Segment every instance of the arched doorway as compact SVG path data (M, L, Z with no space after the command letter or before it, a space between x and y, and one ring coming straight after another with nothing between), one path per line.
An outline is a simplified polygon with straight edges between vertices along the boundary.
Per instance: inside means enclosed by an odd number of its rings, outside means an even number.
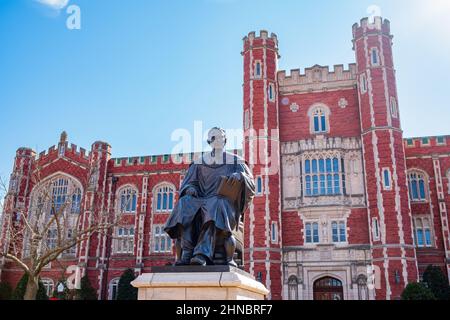
M330 277L325 277L318 280L314 282L314 300L343 300L344 297L343 292L343 288L342 283L340 280Z

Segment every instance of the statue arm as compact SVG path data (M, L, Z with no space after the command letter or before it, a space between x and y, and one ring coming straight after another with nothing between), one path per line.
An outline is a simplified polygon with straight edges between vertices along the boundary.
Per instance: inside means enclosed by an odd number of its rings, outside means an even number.
M199 191L198 170L198 165L194 164L191 164L181 186L180 191L180 198L186 195L192 195L191 192L194 191L197 195Z
M237 173L239 173L241 177L242 190L241 192L240 203L238 203L238 207L236 220L239 221L241 214L246 211L248 207L251 203L256 193L256 188L253 176L249 168L246 163L242 163L237 165Z

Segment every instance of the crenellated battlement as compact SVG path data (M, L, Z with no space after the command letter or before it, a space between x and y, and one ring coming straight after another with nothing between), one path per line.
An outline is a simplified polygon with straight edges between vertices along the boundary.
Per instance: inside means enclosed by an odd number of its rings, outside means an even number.
M252 49L256 47L261 47L270 48L277 51L278 53L278 39L276 34L272 33L271 33L269 37L269 32L265 30L261 30L258 35L254 31L249 33L248 35L243 38L243 42L244 52L248 50Z
M188 165L198 159L207 152L193 152L195 153L172 154L158 155L144 156L140 156L117 158L113 158L110 160L114 167L124 167L137 166L139 167L151 165ZM228 152L241 156L242 156L242 150L236 149Z
M346 70L343 65L335 65L331 71L329 66L324 66L316 65L310 68L306 68L304 73L301 73L300 69L291 70L289 75L284 71L278 71L278 80L280 87L280 92L284 94L293 93L298 93L316 91L321 91L347 87L352 87L356 85L357 75L357 68L356 64L349 64Z
M365 34L376 33L382 33L386 35L391 35L390 21L379 16L376 16L372 21L367 17L361 19L359 24L355 23L352 28L354 40L358 38Z
M450 136L430 136L428 137L421 137L405 138L404 141L405 148L428 148L439 147L450 146Z
M21 147L23 148L19 148L16 152L16 157L29 157L34 158L36 156L36 152L33 149L25 147Z
M251 41L259 39L272 39L277 45L278 43L278 39L276 34L275 33L271 33L269 37L269 32L265 30L260 30L259 35L260 36L256 36L256 32L254 31L248 33L248 35L243 38L243 40L244 42Z
M44 160L45 158L57 156L59 155L70 156L73 158L79 157L81 162L82 161L84 162L89 159L90 155L90 151L89 153L85 148L79 147L75 144L70 144L70 145L66 142L58 147L54 145L47 149L49 150L45 150L39 153L37 160ZM58 150L62 145L63 147L64 148ZM58 154L61 153L63 154Z

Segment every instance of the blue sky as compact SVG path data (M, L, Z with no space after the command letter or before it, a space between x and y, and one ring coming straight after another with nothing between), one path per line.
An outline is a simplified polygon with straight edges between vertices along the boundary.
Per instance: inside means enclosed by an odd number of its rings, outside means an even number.
M384 1L347 0L343 1L261 0L70 0L68 4L77 4L81 10L81 30L66 29L67 13L35 0L0 0L0 176L7 177L10 173L16 148L27 145L39 152L56 143L62 130L68 131L70 141L88 149L93 141L104 140L112 145L114 157L170 153L174 143L170 135L177 127L192 130L194 121L201 120L205 129L217 125L226 128L240 128L242 121L242 39L249 31L265 29L278 35L280 43L280 69L306 68L315 64L328 65L352 63L354 59L351 42L353 23L368 15L367 8L373 4L379 5L383 16L391 20L395 43L394 50L403 127L406 137L413 136L449 134L450 35L447 24L450 13L450 0L409 0ZM57 3L61 0L40 0Z

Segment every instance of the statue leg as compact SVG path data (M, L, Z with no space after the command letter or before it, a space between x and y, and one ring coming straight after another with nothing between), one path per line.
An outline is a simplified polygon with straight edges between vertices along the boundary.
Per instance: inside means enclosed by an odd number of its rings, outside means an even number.
M176 260L175 264L176 266L184 264L182 260L182 241L180 236L179 238L177 238L175 242Z
M191 225L186 227L180 227L181 231L180 236L176 242L178 259L176 263L177 266L185 265L189 265L193 254L194 246L196 240L195 237L194 226Z
M234 260L234 256L236 249L236 240L234 236L232 235L230 236L226 236L225 239L224 243L226 255L226 261L228 265L235 267L237 267L237 265L235 261Z
M194 250L193 255L194 256L191 260L191 265L205 265L213 262L213 258L214 254L216 238L216 230L214 222L209 222L204 224L199 235L197 243Z

